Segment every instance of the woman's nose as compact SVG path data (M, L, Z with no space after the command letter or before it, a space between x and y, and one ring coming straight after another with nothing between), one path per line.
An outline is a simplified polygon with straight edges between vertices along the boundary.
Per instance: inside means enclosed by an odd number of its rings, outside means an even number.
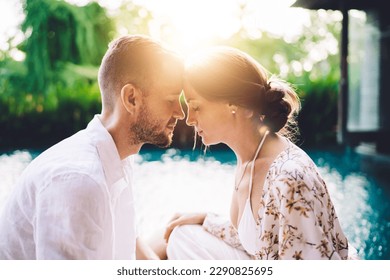
M177 106L175 107L174 116L177 119L182 120L186 117L185 116L180 100L177 101Z
M191 114L189 109L187 112L187 116L186 123L188 126L195 126L196 122L195 117L194 119L192 112Z

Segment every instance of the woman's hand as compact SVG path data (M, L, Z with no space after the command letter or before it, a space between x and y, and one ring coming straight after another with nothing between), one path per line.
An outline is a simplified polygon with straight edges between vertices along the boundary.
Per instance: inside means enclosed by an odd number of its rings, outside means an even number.
M181 225L192 224L197 224L202 225L204 221L207 214L205 213L192 213L188 214L178 213L173 216L173 217L168 224L168 225L164 234L164 239L168 242L170 235L174 228Z

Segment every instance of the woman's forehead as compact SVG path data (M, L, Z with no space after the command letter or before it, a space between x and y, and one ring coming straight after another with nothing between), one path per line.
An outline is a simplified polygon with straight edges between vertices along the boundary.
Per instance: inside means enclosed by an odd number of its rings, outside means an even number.
M208 100L204 97L198 93L192 88L186 91L186 89L185 87L183 93L186 103L190 104L191 103L195 104L200 105L200 104L209 106L210 105L222 104L224 103Z
M188 102L196 100L199 100L201 98L199 94L190 86L185 84L184 87L183 93L186 100Z

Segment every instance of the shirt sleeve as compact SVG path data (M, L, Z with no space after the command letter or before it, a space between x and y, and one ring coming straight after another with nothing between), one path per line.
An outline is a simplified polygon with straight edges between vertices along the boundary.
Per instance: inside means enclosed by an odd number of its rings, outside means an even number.
M343 234L337 227L338 223L334 208L323 181L320 180L314 176L308 176L302 172L297 172L290 179L288 175L284 180L279 180L276 184L276 189L279 193L280 204L278 217L279 222L278 245L279 259L340 259L339 251L343 251L348 246Z
M38 193L36 198L37 204L36 217L34 223L37 259L95 259L109 257L102 255L102 247L104 247L104 240L105 232L104 225L106 217L105 216L107 204L105 195L101 187L91 178L88 175L75 173L68 173L54 177L52 182Z
M207 213L206 217L203 223L203 228L218 238L221 239L228 244L233 247L242 250L244 250L239 239L237 231L233 226L229 220L218 215L213 213Z

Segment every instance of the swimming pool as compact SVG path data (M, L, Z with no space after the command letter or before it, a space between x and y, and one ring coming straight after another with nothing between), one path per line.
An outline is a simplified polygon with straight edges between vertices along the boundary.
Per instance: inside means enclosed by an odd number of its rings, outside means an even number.
M148 239L157 231L162 230L172 215L176 212L211 211L227 216L234 178L235 158L233 153L224 149L209 150L205 153L200 150L185 150L169 149L165 150L155 149L144 149L135 158L134 176L137 217L140 235ZM358 249L359 255L362 259L390 259L390 170L386 165L387 171L377 174L378 169L366 170L362 156L349 150L307 150L309 154L319 167L320 171L328 185L328 189L333 201L342 226L351 244ZM0 155L0 207L4 202L13 184L28 163L39 154L39 151L19 150Z

